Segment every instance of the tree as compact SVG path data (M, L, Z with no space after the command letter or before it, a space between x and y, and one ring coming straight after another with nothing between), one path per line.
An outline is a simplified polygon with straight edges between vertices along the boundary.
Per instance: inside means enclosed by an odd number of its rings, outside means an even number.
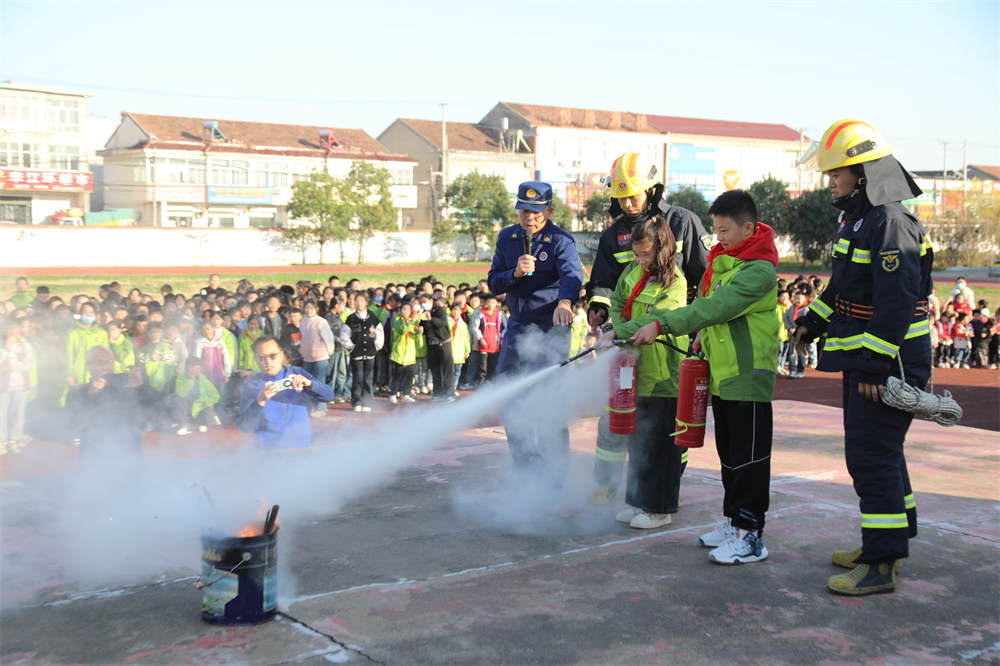
M445 196L448 206L456 210L447 220L440 220L432 233L432 243L448 242L458 234L470 235L474 250L474 259L478 262L480 245L483 240L492 245L496 237L495 225L507 226L513 223L515 215L503 178L497 175L484 174L475 170L454 179L448 187Z
M790 198L782 181L771 176L755 182L749 186L748 190L755 202L758 213L758 219L774 229L775 234L784 234L789 233L788 216L788 207Z
M348 216L350 233L355 237L358 245L358 264L363 263L364 241L376 231L392 231L398 229L398 214L390 191L391 177L387 169L368 162L354 161L346 178L341 184L341 196Z
M573 215L571 209L557 195L553 193L553 198L552 205L553 211L550 219L555 225L567 231L572 231L572 223Z
M308 179L293 184L292 188L293 192L286 209L289 219L307 223L286 230L285 235L288 239L305 247L312 245L318 245L320 263L324 262L323 248L328 242L345 240L349 235L343 203L338 192L338 183L326 172L315 172L310 174Z
M832 251L832 246L837 235L839 214L838 210L831 205L832 198L828 188L818 190L803 192L799 197L790 201L786 214L787 231L798 249L799 255L806 261L822 260L822 266L826 266Z
M697 215L701 220L706 229L712 229L711 219L708 214L709 204L698 190L691 186L682 186L677 190L667 195L665 200L671 205L678 206L689 210Z
M610 191L606 188L602 188L592 193L588 198L585 204L585 208L579 212L578 218L584 230L591 231L600 231L604 229L610 220L610 211L611 200Z

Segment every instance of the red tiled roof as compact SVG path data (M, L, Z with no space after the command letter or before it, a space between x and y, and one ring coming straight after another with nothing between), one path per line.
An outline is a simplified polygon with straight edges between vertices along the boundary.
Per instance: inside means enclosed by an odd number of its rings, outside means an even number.
M217 120L219 129L227 139L208 142L208 152L318 157L327 156L327 148L319 132L324 129L329 129L342 146L331 148L330 157L349 159L380 159L394 161L416 161L408 156L391 153L363 130L326 127L317 127L225 120ZM127 113L150 137L144 147L179 150L205 150L207 131L204 127L205 122L215 120L210 118L193 118L130 113Z
M685 134L771 140L798 141L800 137L798 132L784 125L690 118L644 114L621 111L606 111L502 102L536 126L569 127L618 131ZM644 118L647 126L644 130L640 128ZM568 116L569 122L564 122Z
M979 170L987 174L995 180L1000 180L1000 166L978 165L973 165L969 164L970 168L974 168Z
M449 150L455 150L489 152L496 152L500 149L497 129L469 123L447 122L447 134ZM441 127L441 121L435 121L399 118L400 122L404 123L422 137L432 143L436 148L440 149L442 136Z
M669 116L649 115L648 120L649 124L664 133L743 138L767 140L800 141L800 133L784 125L691 118Z

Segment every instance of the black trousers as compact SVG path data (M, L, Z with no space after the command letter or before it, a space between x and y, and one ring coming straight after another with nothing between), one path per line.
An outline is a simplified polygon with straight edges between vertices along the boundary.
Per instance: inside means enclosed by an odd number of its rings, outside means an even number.
M411 393L413 388L413 379L415 364L403 365L392 361L393 377L392 394L400 397Z
M493 379L496 374L497 362L499 359L499 352L489 353L476 351L472 353L479 355L479 360L474 385L479 386L485 382Z
M455 391L454 380L454 364L450 340L440 344L427 344L427 360L433 383L433 397L445 397L453 395Z
M908 557L908 539L917 535L917 511L906 466L903 444L914 414L891 407L880 401L873 401L858 393L858 373L854 370L843 371L843 392L846 464L858 496L862 518L862 556L857 559L863 563L879 563ZM906 382L922 389L929 375L929 368L909 368L906 369Z
M682 466L682 454L686 449L675 445L673 436L677 406L677 398L655 397L637 397L636 432L627 438L629 462L626 489L626 503L650 513L661 514L677 512Z
M374 367L374 357L362 358L357 358L351 357L351 366L353 375L352 394L351 402L353 407L361 406L364 407L371 407L374 401L372 386Z
M716 447L720 458L724 496L723 511L734 527L747 530L761 531L765 523L765 515L769 505L770 460L773 434L772 406L770 402L730 401L712 395L712 404L715 426Z

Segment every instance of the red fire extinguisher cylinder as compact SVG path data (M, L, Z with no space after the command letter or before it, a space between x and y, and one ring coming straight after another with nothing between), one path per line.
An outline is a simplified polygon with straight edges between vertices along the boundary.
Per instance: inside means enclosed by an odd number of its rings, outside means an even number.
M674 443L678 446L690 448L703 447L709 395L709 363L703 359L687 358L681 362L676 423L676 431L674 435Z
M614 434L633 434L636 430L636 375L635 370L637 353L634 349L626 347L617 350L613 359L610 372L609 419L609 431Z

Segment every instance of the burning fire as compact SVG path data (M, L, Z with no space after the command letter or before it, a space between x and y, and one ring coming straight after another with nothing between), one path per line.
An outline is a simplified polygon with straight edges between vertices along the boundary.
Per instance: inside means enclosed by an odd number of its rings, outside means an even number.
M243 538L262 536L264 532L263 526L252 524L246 526L239 530L237 534L238 537ZM279 524L275 524L274 528L270 531L276 530L279 526Z

